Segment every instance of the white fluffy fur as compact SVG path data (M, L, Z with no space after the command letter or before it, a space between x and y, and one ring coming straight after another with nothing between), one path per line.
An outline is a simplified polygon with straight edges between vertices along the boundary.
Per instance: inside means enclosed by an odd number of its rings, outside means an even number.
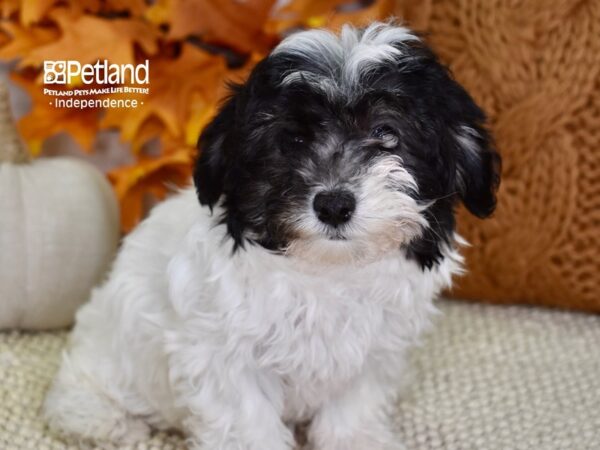
M94 292L91 301L79 311L69 347L44 406L44 413L53 428L94 439L130 442L146 437L150 426L160 428L176 427L186 431L192 449L219 450L287 450L293 448L292 424L310 419L309 438L314 450L401 450L383 414L402 378L405 352L428 326L435 309L431 301L460 268L460 256L448 248L443 262L432 270L423 270L396 250L368 264L309 265L291 256L275 255L256 245L232 254L224 229L206 208L201 208L191 188L156 207L149 218L127 237L108 280Z
M339 37L333 32L321 29L305 31L293 34L276 47L273 53L284 52L301 56L312 61L321 68L324 73L331 72L331 77L317 77L311 72L290 72L283 80L282 84L290 84L298 81L309 82L333 97L338 92L342 92L346 99L352 99L361 93L363 77L386 61L392 61L402 52L397 46L410 41L419 41L418 37L407 28L396 26L390 26L385 23L376 22L363 30L357 29L349 25L343 26ZM340 77L335 73L340 67L342 72Z

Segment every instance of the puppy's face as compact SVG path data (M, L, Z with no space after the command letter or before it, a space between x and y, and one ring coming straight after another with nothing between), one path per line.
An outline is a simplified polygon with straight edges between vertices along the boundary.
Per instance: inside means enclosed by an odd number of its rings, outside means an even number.
M439 250L451 240L454 226L453 207L461 199L472 213L484 218L494 210L499 158L490 145L481 111L423 43L404 28L376 23L363 31L345 27L340 37L324 31L300 32L283 41L268 58L259 63L245 84L238 87L199 140L201 152L194 175L200 201L212 207L222 199L223 219L238 247L247 241L315 263L339 264L371 261L390 251L401 249L424 266L431 267L441 256Z

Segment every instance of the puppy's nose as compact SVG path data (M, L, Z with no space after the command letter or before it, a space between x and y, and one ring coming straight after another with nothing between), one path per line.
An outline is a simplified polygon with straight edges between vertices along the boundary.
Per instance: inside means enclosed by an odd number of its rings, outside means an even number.
M356 207L356 201L354 195L350 192L346 190L336 190L334 191L323 191L318 193L315 197L313 203L313 207L320 221L329 225L336 227L349 221Z

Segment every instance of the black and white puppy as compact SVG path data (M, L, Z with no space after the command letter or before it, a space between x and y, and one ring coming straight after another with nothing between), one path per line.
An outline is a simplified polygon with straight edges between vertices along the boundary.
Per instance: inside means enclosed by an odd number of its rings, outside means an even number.
M80 310L69 348L45 404L45 415L53 427L85 437L129 442L145 438L150 428L183 428L193 449L219 450L288 450L294 447L293 424L309 421L309 446L316 450L401 450L384 413L404 372L405 353L429 324L435 309L431 301L462 267L456 248L454 209L459 200L475 215L485 218L494 211L500 159L492 147L481 110L424 43L407 29L377 22L365 29L344 28L339 36L318 29L290 35L254 69L246 83L238 87L200 138L201 153L194 175L197 193L190 189L164 202L126 239L108 280L94 292L91 301Z

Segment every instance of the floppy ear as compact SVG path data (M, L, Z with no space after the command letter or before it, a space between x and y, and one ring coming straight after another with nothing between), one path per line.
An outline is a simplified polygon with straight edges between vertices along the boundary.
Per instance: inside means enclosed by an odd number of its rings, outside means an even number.
M500 182L501 158L494 148L492 140L487 130L477 123L459 125L454 137L457 143L456 168L456 187L461 199L468 210L477 217L484 218L492 214L496 206L496 192Z
M453 77L449 69L440 62L434 52L424 43L410 42L410 52L407 57L401 57L398 63L402 74L402 90L412 89L415 96L428 103L428 107L435 111L435 115L441 118L446 131L442 133L440 144L445 155L442 162L444 171L450 168L447 180L456 192L468 210L476 216L483 218L492 214L496 205L496 193L500 180L501 159L494 147L491 137L485 127L486 118L484 114L468 93Z
M501 159L499 154L495 151L493 140L485 126L486 118L484 113L461 85L453 79L449 71L445 68L446 81L443 95L445 107L446 119L449 125L450 139L452 143L452 158L455 163L455 189L463 203L471 213L480 218L485 218L492 214L496 206L496 194L500 181Z
M231 138L230 135L235 127L236 105L236 95L234 94L227 100L211 123L205 127L198 141L197 147L200 153L195 166L193 178L199 200L202 205L207 205L212 209L223 193L226 170L226 165L228 157L226 148Z

